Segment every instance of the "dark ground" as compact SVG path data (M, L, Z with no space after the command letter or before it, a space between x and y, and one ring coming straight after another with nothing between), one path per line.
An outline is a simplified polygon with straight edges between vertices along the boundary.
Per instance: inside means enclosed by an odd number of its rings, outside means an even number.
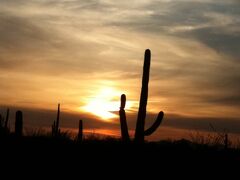
M182 176L183 177L201 177L207 174L211 174L216 177L220 175L225 175L230 176L238 173L240 169L240 149L225 149L222 147L210 146L192 143L186 140L174 141L146 142L145 144L125 143L115 139L93 140L86 140L80 143L66 138L40 137L28 137L18 138L11 136L0 140L1 168L2 172L7 172L13 170L12 172L20 172L24 177L30 173L36 174L33 176L51 176L60 177L64 175L81 177L81 175L92 177L98 176L102 178L106 177L115 178L132 176L135 177L148 176L151 180L154 177L161 177L164 173L168 177ZM8 173L8 176L14 175L14 173ZM192 172L194 175L190 176Z

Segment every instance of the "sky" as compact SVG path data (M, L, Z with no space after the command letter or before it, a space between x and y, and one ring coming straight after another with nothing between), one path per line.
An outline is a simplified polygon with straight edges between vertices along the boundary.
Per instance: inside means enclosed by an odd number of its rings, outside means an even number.
M70 117L74 119L84 118L89 129L110 129L119 127L118 112L120 95L125 93L127 97L127 108L128 122L131 130L135 129L135 117L137 112L140 93L143 59L145 49L151 49L152 55L149 89L148 116L146 125L150 125L160 110L166 112L162 128L187 129L209 130L209 123L213 123L220 130L226 129L233 133L240 133L240 110L240 17L240 0L134 0L130 1L94 0L0 0L0 95L1 113L5 112L6 107L21 108L31 115L27 116L37 122L36 124L44 124L39 117L39 112L49 112L45 118L50 123L51 112L57 108L57 103L61 103L62 111L72 115L66 116L66 123ZM161 133L160 128L156 134Z

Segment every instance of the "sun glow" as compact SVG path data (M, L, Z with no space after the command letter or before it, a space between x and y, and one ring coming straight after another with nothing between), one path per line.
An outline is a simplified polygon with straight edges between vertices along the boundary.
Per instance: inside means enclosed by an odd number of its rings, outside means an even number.
M120 100L121 92L118 91L113 88L105 88L98 91L98 93L96 95L89 99L86 105L80 108L85 111L93 114L99 117L104 120L111 121L111 119L116 118L118 117L118 113L120 104ZM126 109L128 109L132 107L132 105L131 101L130 101L126 103Z

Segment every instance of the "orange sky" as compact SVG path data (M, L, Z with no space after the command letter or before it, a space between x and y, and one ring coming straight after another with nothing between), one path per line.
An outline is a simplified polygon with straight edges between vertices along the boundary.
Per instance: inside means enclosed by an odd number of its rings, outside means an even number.
M12 106L55 110L57 102L61 103L64 111L73 113L97 115L100 121L114 122L119 117L111 111L118 111L119 105L119 98L123 92L127 95L128 107L128 113L136 114L140 93L144 50L148 48L152 50L152 58L149 89L148 112L155 115L161 110L168 114L172 114L194 118L221 118L239 120L240 112L239 82L240 78L239 48L240 44L239 11L239 2L234 0L217 2L209 0L202 1L150 0L141 0L130 3L124 0L120 2L108 0L73 0L33 1L13 0L13 1L0 1L0 80L1 84L0 93L0 105L5 106Z

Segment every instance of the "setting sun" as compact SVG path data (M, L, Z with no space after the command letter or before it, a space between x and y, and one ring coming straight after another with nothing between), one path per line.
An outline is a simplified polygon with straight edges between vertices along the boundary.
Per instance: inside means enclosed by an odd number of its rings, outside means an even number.
M119 100L121 93L113 88L105 88L101 89L91 98L89 100L84 107L80 107L80 109L93 114L99 117L104 120L109 121L111 121L112 118L117 118L118 116L119 115L113 112L118 112L120 104L120 100ZM132 105L131 101L128 101L126 105L126 109L128 109L133 106Z

